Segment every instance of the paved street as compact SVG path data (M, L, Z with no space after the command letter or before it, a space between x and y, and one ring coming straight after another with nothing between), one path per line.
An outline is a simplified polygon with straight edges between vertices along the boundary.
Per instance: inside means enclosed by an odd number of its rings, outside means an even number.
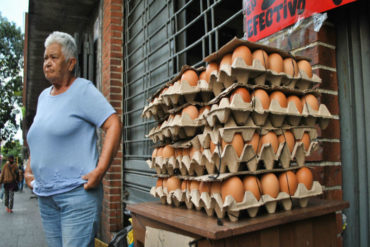
M32 193L28 188L24 188L23 192L16 192L15 195L13 213L11 214L6 212L4 204L1 202L0 211L0 247L46 247L45 239L40 218L37 199L32 197Z

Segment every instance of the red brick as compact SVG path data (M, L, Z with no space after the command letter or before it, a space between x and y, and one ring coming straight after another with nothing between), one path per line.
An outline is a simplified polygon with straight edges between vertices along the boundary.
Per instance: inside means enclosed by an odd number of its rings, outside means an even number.
M322 80L322 83L320 84L320 88L334 91L338 91L338 84L337 77L337 73L326 69L313 69L313 73L317 74Z
M343 237L342 236L338 236L337 239L337 247L343 247Z
M294 54L300 56L305 56L311 58L312 60L311 64L314 65L318 64L327 66L333 68L337 67L336 66L336 57L335 50L318 44L316 45L299 51Z
M338 166L327 166L324 168L325 176L325 181L323 184L328 187L337 186L341 186L342 184L342 168L339 164Z
M313 174L313 179L314 181L318 181L320 184L324 184L324 167L320 166L312 166L314 167L310 167Z
M341 234L343 230L342 229L342 223L343 225L342 220L342 212L341 214L340 212L336 214L337 230L337 234Z
M325 104L329 111L332 115L338 115L340 114L339 107L338 96L336 95L322 93L320 99L321 104Z
M340 139L340 120L336 119L331 119L328 126L325 130L321 130L321 133L319 133L319 136L324 138L333 139Z
M339 142L322 142L323 148L323 160L330 161L338 162L341 161L340 144Z
M328 190L324 191L324 197L325 199L334 200L342 200L343 194L342 190Z

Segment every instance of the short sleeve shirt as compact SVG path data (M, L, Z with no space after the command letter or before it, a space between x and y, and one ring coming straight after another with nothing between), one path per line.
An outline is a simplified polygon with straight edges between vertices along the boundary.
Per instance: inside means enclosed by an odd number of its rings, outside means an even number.
M98 161L97 138L96 127L101 127L107 118L116 112L109 103L90 81L77 77L68 90L61 94L53 96L51 93L52 87L45 89L39 96L36 115L27 135L27 139L30 151L31 159L31 168L35 177L34 189L34 193L40 196L48 196L69 191L87 182L81 178L96 167Z

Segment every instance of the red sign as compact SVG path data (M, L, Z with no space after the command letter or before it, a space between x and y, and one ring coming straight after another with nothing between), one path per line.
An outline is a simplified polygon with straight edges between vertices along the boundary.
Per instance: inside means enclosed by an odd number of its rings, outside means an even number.
M300 18L305 18L310 16L315 13L321 13L357 0L282 0L243 0L243 6L245 14L245 23L244 27L247 39L251 41L256 41L272 34L286 27L295 23Z

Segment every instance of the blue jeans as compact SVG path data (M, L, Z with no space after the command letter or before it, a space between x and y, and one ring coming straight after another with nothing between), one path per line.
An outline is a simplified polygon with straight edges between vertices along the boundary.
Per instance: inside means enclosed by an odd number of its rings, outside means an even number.
M101 185L98 189L86 191L83 186L79 186L71 191L46 197L39 196L39 203L40 213L48 247L94 247L94 238L98 228L99 224L102 203L103 191Z

